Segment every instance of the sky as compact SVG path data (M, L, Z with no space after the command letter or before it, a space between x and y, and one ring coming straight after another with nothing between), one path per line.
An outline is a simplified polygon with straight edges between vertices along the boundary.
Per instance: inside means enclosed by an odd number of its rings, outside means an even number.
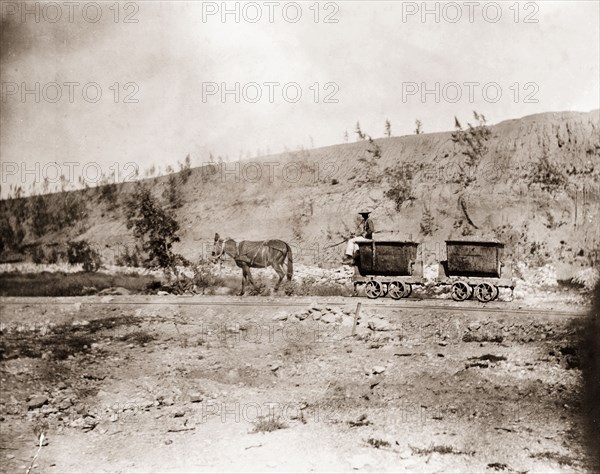
M451 130L456 116L465 123L475 110L484 114L490 123L547 111L588 111L600 108L600 1L480 2L402 2L398 1L266 2L139 1L131 2L4 2L0 4L1 19L0 68L0 127L1 193L4 198L13 184L29 190L35 180L38 192L44 177L56 184L59 172L73 180L83 173L92 185L101 173L108 175L116 171L118 182L131 178L133 169L174 166L190 155L194 167L208 161L210 154L230 161L264 154L345 143L345 131L354 142L356 121L372 137L383 137L385 119L390 120L394 137L414 133L416 119L421 120L424 133Z

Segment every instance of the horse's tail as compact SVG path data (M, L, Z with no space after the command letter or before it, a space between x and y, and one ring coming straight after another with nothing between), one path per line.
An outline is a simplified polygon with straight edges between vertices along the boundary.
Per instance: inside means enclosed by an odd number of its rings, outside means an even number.
M288 281L292 281L291 280L293 273L293 262L292 251L289 245L286 242L286 247L287 253L286 251L287 259L287 272L286 276Z

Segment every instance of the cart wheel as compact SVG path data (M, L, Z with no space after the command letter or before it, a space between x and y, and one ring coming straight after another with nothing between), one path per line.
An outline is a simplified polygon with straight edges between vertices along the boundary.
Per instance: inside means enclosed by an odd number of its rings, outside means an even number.
M463 282L457 282L452 285L451 292L452 299L456 301L463 301L468 299L472 294L472 288L467 284Z
M372 299L378 298L382 293L382 285L378 282L374 280L370 280L372 281L367 282L365 290L368 297Z
M398 281L394 281L389 284L388 288L388 292L391 298L398 300L404 297L404 295L406 291L406 289L403 283Z
M488 302L494 299L495 294L497 294L497 290L495 290L495 287L487 283L482 283L477 285L475 289L475 295L477 299L481 302Z
M409 297L412 293L412 285L407 283L405 286L405 289L403 297L405 298Z
M497 299L499 296L499 288L497 286L493 286L493 290L494 290L492 301Z

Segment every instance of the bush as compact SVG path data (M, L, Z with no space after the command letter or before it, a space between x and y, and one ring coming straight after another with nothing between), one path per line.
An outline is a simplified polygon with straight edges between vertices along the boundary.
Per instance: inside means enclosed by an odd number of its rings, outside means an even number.
M214 273L212 268L212 264L207 261L202 261L192 266L194 273L193 281L194 285L204 293L206 289L217 286L224 286L224 282L222 278Z
M436 224L433 216L430 209L426 206L424 209L423 216L422 220L420 224L420 230L424 236L431 236L438 228Z
M270 288L261 280L255 280L255 285L249 284L248 287L248 296L270 296Z
M140 267L139 256L140 250L136 245L130 254L129 247L126 246L124 252L120 254L116 259L116 265L121 266Z
M127 203L127 227L132 230L146 256L143 262L144 267L152 269L159 268L177 275L177 266L183 263L185 259L180 255L173 252L173 244L180 241L178 233L180 227L173 215L163 208L147 186L138 182L132 197Z
M36 264L41 264L45 262L45 255L43 249L39 246L35 246L37 247L34 247L31 253L32 258L32 262Z
M102 264L101 258L98 252L90 246L88 242L84 240L80 241L74 242L68 242L67 257L68 264L82 264L85 272L95 272L99 270Z
M384 192L384 196L394 202L396 211L400 211L402 206L405 201L411 201L415 200L412 190L412 173L405 167L400 164L393 168L387 168L384 172L389 176L388 181L390 185L390 188Z

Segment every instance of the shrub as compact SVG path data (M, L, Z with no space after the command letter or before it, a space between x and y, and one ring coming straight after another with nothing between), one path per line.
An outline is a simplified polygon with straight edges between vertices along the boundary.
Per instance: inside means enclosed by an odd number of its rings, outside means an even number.
M194 272L193 284L204 293L206 289L217 286L223 286L224 284L223 280L220 276L216 275L213 271L212 265L207 261L203 260L196 264L191 266Z
M98 252L90 246L90 244L85 240L82 241L68 242L67 257L68 264L82 264L85 272L95 272L99 270L102 264L101 258Z
M424 236L431 236L438 228L436 224L433 216L429 207L425 206L422 220L420 224L420 230Z
M140 266L139 257L140 250L136 245L130 254L129 247L125 246L124 252L119 255L116 260L116 265L121 266L125 266L138 267Z
M147 268L160 268L178 275L176 267L185 261L182 256L173 252L172 248L174 243L180 240L178 235L179 225L175 218L164 209L153 195L148 187L138 182L132 197L127 203L127 228L133 228L133 234L140 243L143 252L147 255L142 264Z
M411 201L415 199L412 193L412 176L408 176L408 173L400 165L394 170L386 170L389 174L389 179L390 187L384 194L387 198L394 202L396 211L400 211L403 203L406 201Z
M39 246L37 246L33 248L32 253L31 251L32 262L36 264L40 264L44 263L45 259L45 255L43 249Z

